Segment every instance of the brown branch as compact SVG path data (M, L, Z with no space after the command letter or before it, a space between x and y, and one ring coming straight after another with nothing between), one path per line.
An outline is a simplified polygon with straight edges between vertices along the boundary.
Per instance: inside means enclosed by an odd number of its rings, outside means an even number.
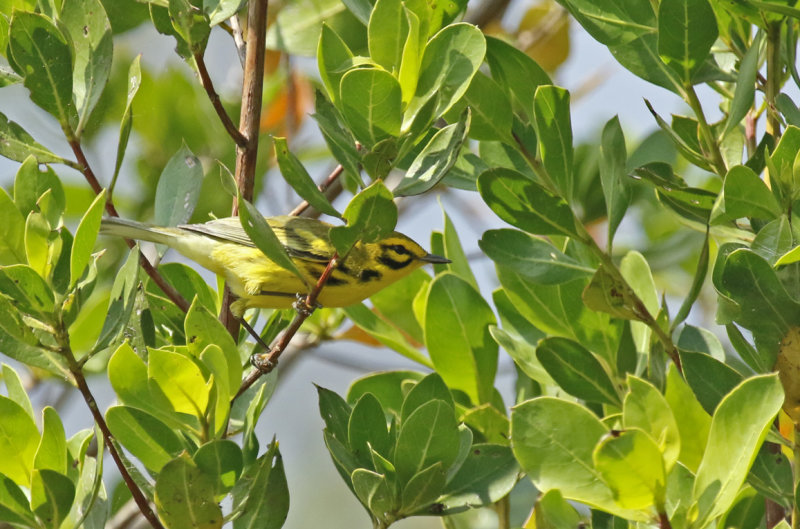
M252 201L256 165L258 150L259 131L261 115L265 55L266 25L268 0L251 0L248 5L248 21L246 45L246 58L242 91L242 101L239 130L246 139L245 146L237 146L236 169L235 178L240 192L244 199ZM238 201L234 200L233 215L238 214Z
M144 270L170 300L178 306L183 312L187 312L190 305L177 290L168 283L145 257L140 254L139 264ZM95 194L99 194L103 189L90 166L84 154L79 141L75 139L69 141L71 147L80 167L80 170ZM108 197L105 206L107 213L113 217L120 217L110 197ZM125 241L129 248L133 248L136 242L126 238Z
M264 374L271 372L277 365L279 357L288 346L302 324L313 312L316 307L319 294L338 263L338 254L334 253L326 268L309 294L302 300L298 300L297 314L286 330L282 333L275 345L266 353L252 355L252 361L255 368L243 382L237 393L230 402L232 403L248 389Z
M65 331L58 333L57 339L63 343L61 351L68 363L72 376L104 438L105 444L115 463L123 480L130 491L134 500L142 514L154 529L165 529L151 507L149 502L128 471L116 447L113 436L109 429L88 385L80 366L68 345L69 338Z
M319 185L318 187L321 192L324 192L339 178L343 171L343 165L338 165L331 173L324 182ZM303 201L288 214L291 216L296 216L300 215L309 207L309 203L307 201Z
M222 105L220 98L215 90L204 61L204 56L202 51L196 51L194 57L201 82L211 102L225 129L234 141L238 147L245 147L247 143L247 139L236 127L228 114Z

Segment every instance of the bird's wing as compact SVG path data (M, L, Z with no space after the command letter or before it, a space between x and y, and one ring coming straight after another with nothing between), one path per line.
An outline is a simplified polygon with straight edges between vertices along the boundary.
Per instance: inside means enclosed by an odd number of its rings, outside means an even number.
M295 258L323 263L329 261L333 254L333 250L328 240L327 231L331 225L316 220L294 217L284 216L280 217L267 217L266 219L279 241L286 249L290 256ZM212 220L201 224L180 225L179 228L209 236L221 241L239 244L250 247L256 247L242 227L238 217L230 217Z

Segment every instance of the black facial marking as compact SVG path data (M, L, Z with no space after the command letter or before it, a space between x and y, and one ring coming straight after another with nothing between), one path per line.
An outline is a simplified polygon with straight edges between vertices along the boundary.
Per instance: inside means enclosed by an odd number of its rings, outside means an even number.
M382 275L379 271L370 269L365 269L360 272L359 277L361 281L366 282L373 280L381 280Z
M394 270L399 270L404 268L410 264L414 260L410 257L403 261L399 261L392 258L384 254L378 258L379 262Z
M398 244L382 244L381 247L384 251L385 254L388 251L392 251L399 255L411 255L409 249L402 245Z

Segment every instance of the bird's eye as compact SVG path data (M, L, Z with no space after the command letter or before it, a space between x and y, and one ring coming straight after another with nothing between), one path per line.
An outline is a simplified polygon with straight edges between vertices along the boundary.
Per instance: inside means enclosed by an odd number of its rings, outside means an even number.
M393 245L388 245L386 248L393 251L398 254L402 255L406 255L410 254L410 251L404 246L399 244L395 244Z

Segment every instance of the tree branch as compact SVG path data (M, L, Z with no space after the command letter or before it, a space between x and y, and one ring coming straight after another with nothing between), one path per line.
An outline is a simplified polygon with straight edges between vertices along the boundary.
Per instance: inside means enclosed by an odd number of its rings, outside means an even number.
M222 105L220 98L215 90L204 61L203 52L199 51L194 54L194 58L197 65L197 69L200 76L201 82L211 102L225 129L234 141L238 147L245 147L247 143L247 139L236 127L230 117Z
M317 188L322 192L324 192L339 178L343 171L343 165L338 165L330 174ZM288 214L291 216L296 216L300 215L309 207L309 203L307 201L303 201Z

